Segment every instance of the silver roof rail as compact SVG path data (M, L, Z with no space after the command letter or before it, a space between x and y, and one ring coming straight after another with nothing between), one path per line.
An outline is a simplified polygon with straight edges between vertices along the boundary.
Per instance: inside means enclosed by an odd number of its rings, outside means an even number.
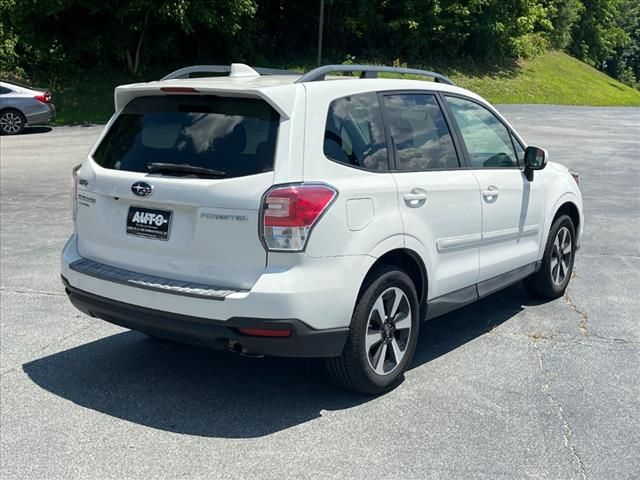
M432 77L437 82L451 85L455 85L449 78L439 73L423 70L406 68L383 66L355 64L338 64L336 65L327 65L316 68L306 73L296 80L296 83L300 83L324 80L326 75L333 72L361 72L360 78L377 78L377 74L381 72L390 73L415 75Z
M190 78L191 74L198 73L231 73L237 71L235 65L240 65L242 64L234 64L230 65L198 65L185 67L170 73L161 79L161 81L173 79L177 79ZM300 73L286 70L267 68L252 68L243 65L242 67L247 67L242 69L245 74L240 76L246 76L246 70L247 69L253 70L256 74L263 75L301 75Z

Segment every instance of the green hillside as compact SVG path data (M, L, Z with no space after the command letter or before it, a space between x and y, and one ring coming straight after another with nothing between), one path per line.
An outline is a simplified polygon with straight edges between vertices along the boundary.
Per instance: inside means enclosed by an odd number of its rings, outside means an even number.
M614 106L640 106L640 92L613 79L605 74L562 52L550 52L522 62L515 68L478 76L451 71L450 76L459 85L474 91L494 103L515 103Z
M459 85L474 91L494 103L521 103L614 106L640 106L640 92L617 81L565 53L551 52L520 63L515 67L493 69L485 66L470 73L471 69L435 68L446 73ZM124 73L97 72L86 74L80 79L55 82L51 87L59 114L53 123L60 124L98 122L105 122L113 112L113 90L117 85L134 81ZM146 80L156 80L166 72L159 72Z

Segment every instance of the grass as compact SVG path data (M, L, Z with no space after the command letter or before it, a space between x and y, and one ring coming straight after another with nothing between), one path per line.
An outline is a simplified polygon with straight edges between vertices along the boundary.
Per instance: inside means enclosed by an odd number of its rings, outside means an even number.
M51 123L58 125L86 123L104 123L110 118L114 111L114 99L113 95L115 87L121 84L152 80L158 78L133 79L125 73L109 71L99 71L95 72L87 72L79 78L67 79L63 81L54 81L50 86L53 96L53 102L56 107L56 116ZM46 85L43 81L37 81L33 84Z
M606 106L640 106L640 92L613 79L582 62L562 52L549 52L533 59L501 66L460 64L455 66L434 67L433 69L447 74L459 85L474 91L494 103L517 103ZM165 72L154 72L140 78L133 78L122 72L97 71L86 73L76 78L49 82L57 109L57 115L53 124L98 123L106 122L113 112L113 89L119 84L159 79ZM47 85L46 79L35 79L34 84Z
M533 59L522 62L515 67L495 74L471 75L456 71L450 72L452 78L458 85L476 92L493 103L555 104L566 105L619 106L640 106L640 91L623 84L586 64L562 52L549 52Z

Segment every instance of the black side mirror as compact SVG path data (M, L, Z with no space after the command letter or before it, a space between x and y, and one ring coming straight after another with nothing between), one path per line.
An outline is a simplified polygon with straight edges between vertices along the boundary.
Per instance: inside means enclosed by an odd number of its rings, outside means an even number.
M542 148L533 146L528 146L525 151L524 157L525 167L524 173L529 181L533 181L533 171L544 169L548 161L548 154L546 150Z

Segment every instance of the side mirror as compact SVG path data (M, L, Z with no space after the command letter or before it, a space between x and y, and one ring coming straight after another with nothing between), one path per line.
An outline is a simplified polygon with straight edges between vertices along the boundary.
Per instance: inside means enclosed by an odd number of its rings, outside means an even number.
M544 169L548 161L548 154L545 149L533 146L528 146L525 151L524 158L525 165L525 169L524 173L529 181L533 181L533 171Z

